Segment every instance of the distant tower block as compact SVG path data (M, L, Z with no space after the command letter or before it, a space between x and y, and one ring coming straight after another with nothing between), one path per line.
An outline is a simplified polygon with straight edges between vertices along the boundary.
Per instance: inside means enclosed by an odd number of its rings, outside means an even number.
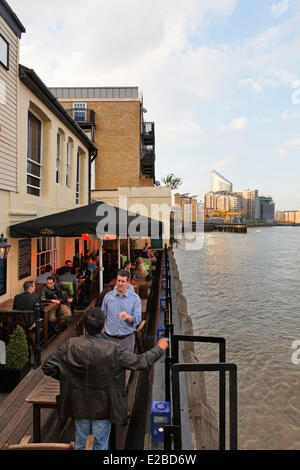
M232 184L231 182L214 170L212 170L211 173L211 191L214 192L223 192L223 191L231 193L233 189Z

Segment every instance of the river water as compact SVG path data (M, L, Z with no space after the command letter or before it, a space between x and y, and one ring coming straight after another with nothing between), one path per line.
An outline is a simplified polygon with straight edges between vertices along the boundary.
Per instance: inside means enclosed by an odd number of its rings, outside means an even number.
M174 252L188 305L188 312L193 321L194 334L209 336L221 336L226 338L227 362L236 363L238 370L238 425L239 449L300 449L300 364L294 364L291 356L297 352L292 347L293 342L300 339L300 227L262 227L249 229L247 234L222 233L216 232L205 233L202 249L186 250L183 241ZM209 405L213 407L217 414L218 404L218 373L206 373ZM218 345L197 345L195 349L201 362L218 362Z

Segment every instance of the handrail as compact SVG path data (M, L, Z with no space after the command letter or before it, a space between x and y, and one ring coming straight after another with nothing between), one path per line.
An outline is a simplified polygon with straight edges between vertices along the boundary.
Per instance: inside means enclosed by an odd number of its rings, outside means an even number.
M171 344L172 356L171 360L166 362L166 374L167 372L166 378L167 380L168 376L170 381L170 367L174 364L179 362L179 342L184 341L202 343L206 343L219 344L219 363L226 363L226 341L223 337L183 335L174 335L171 339ZM221 450L225 450L225 446L226 408L226 377L224 371L220 371L219 378L219 446Z
M170 372L173 365L179 362L179 342L184 341L219 344L219 360L220 364L224 364L226 361L226 339L221 337L205 336L181 335L174 335L174 326L172 320L171 280L169 260L167 249L165 245L163 256L165 267L165 277L167 281L166 286L166 307L164 313L164 318L166 330L166 334L170 340L170 346L165 357L165 400L171 402L171 376ZM221 450L225 449L226 443L226 372L222 367L219 370L219 447Z
M177 426L181 427L180 404L180 395L179 372L186 372L209 371L229 372L229 403L230 425L230 450L236 450L238 445L238 435L237 431L238 423L237 398L237 368L236 364L222 363L217 364L197 363L188 364L190 363L178 364L172 364L172 381L173 415L173 427L177 428ZM174 432L174 450L182 450L182 443L181 432ZM167 429L166 437L167 435L167 440L165 450L171 450L170 433ZM166 429L167 425L163 428Z
M41 364L41 349L39 329L40 329L40 324L39 320L40 316L40 305L41 304L37 303L34 306L34 310L23 310L25 311L17 310L0 310L0 314L4 314L25 315L34 315L35 321L34 319L35 325L35 342L33 350L34 350L34 363L33 367L36 368L40 366Z

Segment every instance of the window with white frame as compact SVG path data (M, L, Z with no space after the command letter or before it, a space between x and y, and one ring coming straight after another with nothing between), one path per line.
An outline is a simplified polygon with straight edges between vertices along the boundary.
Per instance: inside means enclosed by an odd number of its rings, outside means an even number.
M27 162L27 193L37 196L40 196L41 190L41 174L42 170L41 157L41 121L29 111L28 114L28 139Z
M67 147L66 164L66 186L69 187L70 187L70 181L71 163L71 143L70 139L67 143Z
M80 154L78 150L77 152L77 160L76 177L76 196L75 200L76 204L79 204L80 198Z
M9 44L5 38L0 34L0 64L1 64L7 69L9 69Z
M49 237L45 238L37 238L37 276L43 272L45 267L50 264L55 273L57 266L57 239L54 237Z
M58 131L57 136L57 141L56 160L56 183L60 183L61 165L61 135Z

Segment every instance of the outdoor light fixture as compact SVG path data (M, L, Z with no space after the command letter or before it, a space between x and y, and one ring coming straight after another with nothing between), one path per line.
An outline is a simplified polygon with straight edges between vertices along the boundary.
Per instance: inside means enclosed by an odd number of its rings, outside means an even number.
M81 235L84 240L86 241L90 240L90 235L88 234L83 234Z
M8 255L8 253L11 247L12 246L7 243L7 240L4 236L2 232L0 239L0 259L2 260L6 260Z

